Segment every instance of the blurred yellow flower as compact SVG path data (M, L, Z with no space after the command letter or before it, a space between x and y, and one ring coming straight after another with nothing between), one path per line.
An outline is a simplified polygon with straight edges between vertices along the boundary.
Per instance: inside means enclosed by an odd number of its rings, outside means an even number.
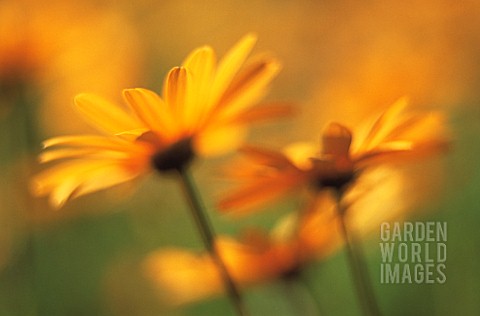
M53 0L46 3L31 0L8 0L0 2L0 90L5 93L4 98L0 96L0 105L5 112L13 108L18 88L27 89L29 106L38 115L37 120L41 129L50 135L58 133L73 133L86 128L85 124L74 115L70 107L65 107L72 95L87 88L92 92L111 96L123 87L130 85L138 80L142 62L142 46L129 20L123 12L110 5L100 6L93 1ZM53 125L52 119L59 120ZM96 75L91 75L94 68Z
M18 30L15 27L18 22L14 20L19 18L12 2L4 2L0 8L0 38L1 42L0 51L0 86L12 86L18 81L23 81L34 73L39 68L44 59L45 51L46 47L42 42L35 30L27 31L22 29Z
M241 167L237 166L228 174L244 183L239 189L227 195L219 204L220 209L225 210L237 209L246 210L306 187L318 190L325 188L345 189L357 180L363 171L388 163L403 162L409 159L421 156L434 154L447 148L449 143L443 115L438 112L405 114L404 110L407 104L406 98L402 98L386 110L372 125L365 136L360 136L358 141L352 145L352 132L346 127L337 123L330 123L323 132L322 139L323 146L320 154L316 145L308 144L296 144L289 147L283 152L278 152L255 147L244 147L242 151L251 163Z
M230 237L220 236L216 241L217 250L234 282L241 287L246 287L274 280L294 276L300 269L311 261L324 259L339 247L342 243L338 229L337 220L333 205L328 199L323 199L317 209L322 211L309 212L302 218L298 219L297 214L290 214L283 218L279 222L269 234L256 230L247 230L239 241ZM144 265L147 276L153 280L166 302L174 305L187 303L203 299L220 294L223 290L223 286L219 272L211 258L207 253L198 253L184 249L171 248L156 251L147 258Z
M131 113L95 95L82 93L75 98L76 107L86 120L107 134L106 136L85 135L56 137L43 142L47 150L39 157L42 162L66 160L40 173L34 180L34 193L41 196L50 194L50 202L58 208L70 199L131 180L155 168L160 171L178 169L184 166L197 155L206 156L223 154L239 146L249 122L289 114L289 108L281 105L272 105L251 109L264 95L270 82L280 69L279 61L267 56L254 58L242 68L257 38L250 34L245 36L216 64L215 52L208 46L197 48L185 60L182 66L173 68L166 77L163 89L163 98L146 89L126 89L123 94Z

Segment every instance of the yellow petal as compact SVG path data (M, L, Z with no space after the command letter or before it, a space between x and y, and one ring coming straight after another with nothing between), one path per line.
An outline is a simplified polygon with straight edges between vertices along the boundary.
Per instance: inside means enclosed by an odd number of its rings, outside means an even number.
M95 149L111 150L115 151L126 152L141 152L142 148L140 144L129 142L120 138L108 137L92 135L76 135L72 136L65 136L55 137L47 140L43 142L44 149L56 146L64 146L81 147Z
M189 127L186 123L185 113L185 109L189 107L188 102L191 102L192 95L189 90L190 88L190 75L185 67L176 67L171 69L166 78L164 85L163 94L166 102L172 113L177 125L183 131L188 132Z
M78 181L74 176L69 178L65 179L55 187L53 189L50 195L49 200L50 204L56 209L61 208L70 198L73 192L78 185Z
M246 135L246 129L242 126L234 126L226 125L228 126L212 127L207 130L203 131L196 136L193 143L195 153L201 156L215 156L224 154L233 151L241 145Z
M399 123L398 118L399 114L405 109L408 103L408 99L404 97L398 100L383 113L376 121L370 130L368 134L362 144L360 150L367 150L371 149L376 146L391 132L395 125Z
M142 122L150 129L156 131L166 138L171 139L175 134L177 130L175 120L169 107L165 103L157 94L150 90L137 88L138 89L127 89L123 91L124 96L130 106Z
M309 170L313 167L312 158L317 157L319 153L318 154L319 149L318 146L312 143L301 142L297 142L288 146L282 150L283 152L294 165L298 168L305 171Z
M218 106L214 111L219 112L220 119L226 119L234 117L243 111L256 104L265 94L268 86L271 81L278 73L281 67L278 61L271 59L269 60L261 60L250 65L238 74L218 102Z
M139 170L132 169L122 163L122 161L105 159L107 160L85 160L73 161L57 165L36 176L32 188L35 194L40 196L50 194L50 201L53 206L57 208L61 207L69 200L79 196L113 186L131 180L139 175Z
M122 140L124 140L128 142L134 142L145 133L151 132L152 131L148 128L140 128L138 129L130 130L115 134L115 136L116 136Z
M226 195L226 197L219 201L218 208L222 211L234 211L238 214L248 212L255 208L288 195L294 191L299 189L304 180L302 173L294 174L281 173L274 177L261 178L252 183L244 185L235 191Z
M385 138L388 140L404 140L419 141L431 139L439 139L443 138L446 139L450 136L445 123L445 118L441 113L435 112L425 114L419 114L414 116L400 124Z
M137 170L133 170L119 164L97 169L90 172L82 176L82 178L74 192L72 194L70 198L76 198L84 195L90 193L94 192L130 181L139 176L139 172Z
M212 88L212 103L216 103L230 84L232 80L243 64L250 53L256 41L256 36L252 34L247 34L232 48L229 51L222 59L219 64Z
M140 124L131 116L114 104L100 97L93 94L81 94L76 96L74 100L77 108L87 121L103 131L113 134L127 130L131 130L140 127Z
M216 59L214 51L209 46L204 46L193 51L184 61L183 66L187 68L192 75L191 85L192 101L189 103L190 107L185 109L185 116L187 120L187 126L200 126L205 120L211 106L208 102L215 73Z
M145 271L148 277L152 279L158 286L161 294L168 303L175 305L182 304L203 299L218 293L222 291L223 285L219 273L214 263L209 256L196 254L190 251L179 249L164 249L151 254L144 263Z
M261 164L261 165L275 168L279 170L283 170L293 168L295 168L290 159L281 152L277 151L250 145L246 145L239 150L244 154L250 159L251 159L257 164Z
M245 124L277 118L286 117L290 117L294 115L295 111L293 107L289 104L272 104L270 105L263 105L259 107L251 108L239 114L234 117L232 123Z
M112 164L112 160L72 160L55 165L43 171L35 176L32 181L32 192L36 195L41 196L49 194L52 190L66 179L70 179L72 175L81 174L93 169L107 166Z
M39 156L39 162L44 163L56 160L68 158L75 158L90 154L96 152L97 152L97 150L89 148L78 148L72 149L68 148L70 149L61 149L46 151L42 152Z

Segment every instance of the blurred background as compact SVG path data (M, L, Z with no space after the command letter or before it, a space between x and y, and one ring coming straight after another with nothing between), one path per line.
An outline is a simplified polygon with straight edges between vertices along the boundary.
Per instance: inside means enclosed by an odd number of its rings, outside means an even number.
M139 87L160 91L165 74L194 48L209 43L221 57L243 34L254 31L259 37L255 52L270 51L282 61L283 67L266 100L292 101L298 109L298 115L290 120L252 129L248 142L278 148L294 141L318 141L324 123L335 120L354 127L403 96L408 96L413 107L442 110L446 113L452 130L454 144L449 155L419 165L400 199L412 200L409 220L447 221L448 225L447 283L440 285L384 285L379 282L379 231L374 231L365 244L379 302L386 315L480 315L480 254L476 251L480 242L478 226L480 222L480 170L478 163L480 152L480 2L439 0L409 1L348 1L279 0L138 1L0 0L0 315L116 315L227 315L232 312L227 299L219 297L176 308L164 303L141 269L142 260L154 250L168 246L202 249L177 183L168 177L151 176L134 192L110 190L78 199L57 212L49 207L45 200L32 198L28 191L28 178L39 169L35 158L41 149L41 141L51 136L94 132L77 117L72 106L73 97L79 92L94 92L121 103L121 89ZM327 260L312 265L308 272L326 315L360 315L343 255L341 250ZM194 171L217 231L234 235L247 225L270 227L275 218L292 208L288 202L278 205L270 212L234 220L213 211L224 183L211 175L231 157L196 163ZM277 284L272 282L251 288L246 295L252 315L295 315ZM379 207L387 209L399 201L383 201Z

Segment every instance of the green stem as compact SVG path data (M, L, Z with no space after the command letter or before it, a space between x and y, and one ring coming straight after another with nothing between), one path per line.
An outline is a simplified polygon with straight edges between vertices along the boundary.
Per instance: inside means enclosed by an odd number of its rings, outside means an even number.
M230 275L215 245L215 234L206 214L205 208L190 173L184 168L180 168L179 171L181 182L184 192L190 203L192 214L199 230L205 247L210 254L218 269L225 286L228 296L236 310L237 314L243 316L247 315L240 293Z
M33 166L35 162L33 154L39 143L37 129L35 119L35 112L39 104L32 98L32 92L28 85L18 84L7 90L2 90L1 101L6 102L11 108L9 114L6 120L9 138L7 139L8 147L4 158L8 165L14 161L21 161L21 164L15 163L15 167L5 167L2 171L10 183L9 189L13 196L20 196L23 198L16 200L12 200L7 198L9 207L14 208L17 215L23 219L24 241L23 253L18 259L18 275L22 277L30 291L24 293L27 295L28 303L24 305L31 315L38 315L38 311L36 273L36 260L37 254L35 230L34 224L31 219L30 213L35 212L36 204L29 192L26 190L29 179L32 175Z
M310 282L306 278L303 274L303 271L299 270L293 275L283 278L287 292L287 296L292 303L292 307L298 311L297 315L322 315L321 309L321 305Z
M338 194L336 202L340 220L341 230L344 238L348 261L353 280L358 298L362 306L365 316L381 316L381 314L372 286L367 268L364 259L364 257L359 244L353 233L349 232L345 219L345 215L346 209L342 206L341 199L342 194Z

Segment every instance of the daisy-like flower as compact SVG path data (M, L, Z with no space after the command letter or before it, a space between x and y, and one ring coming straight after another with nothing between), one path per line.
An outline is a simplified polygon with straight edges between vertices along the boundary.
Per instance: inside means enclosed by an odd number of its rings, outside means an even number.
M280 220L269 234L259 230L246 230L240 239L224 236L219 236L216 241L216 248L234 282L239 286L244 288L279 279L293 277L306 265L316 260L322 260L330 255L342 245L333 205L328 199L322 199L321 209L326 212L310 212L300 220L294 214L290 214ZM220 294L224 290L218 269L211 258L207 253L198 253L185 249L171 248L159 250L151 254L145 261L145 270L148 276L158 288L165 301L175 305L183 304L204 299Z
M40 161L58 163L34 177L34 193L40 196L49 195L52 204L58 208L70 199L132 180L153 170L165 171L182 169L196 156L206 156L222 154L238 147L250 122L287 114L289 110L287 106L275 105L252 108L264 95L271 81L280 69L279 61L267 56L253 58L244 66L256 40L255 35L247 34L217 63L214 51L208 46L198 48L187 57L181 66L171 69L164 82L162 97L146 89L125 89L123 94L130 111L91 94L80 94L75 99L75 105L84 118L106 134L96 135L63 136L50 139L44 142L45 151L40 156Z
M402 98L386 110L373 124L364 137L360 137L356 143L352 144L352 131L339 123L330 123L325 129L322 135L322 148L320 153L317 146L310 144L296 144L281 152L251 146L243 147L242 151L251 163L241 167L237 165L233 171L229 172L233 177L242 181L243 185L220 201L220 210L247 210L304 188L313 188L314 193L330 187L342 192L355 183L364 171L388 163L404 162L410 159L431 155L447 149L449 143L443 117L440 112L420 113L405 113L406 99Z

